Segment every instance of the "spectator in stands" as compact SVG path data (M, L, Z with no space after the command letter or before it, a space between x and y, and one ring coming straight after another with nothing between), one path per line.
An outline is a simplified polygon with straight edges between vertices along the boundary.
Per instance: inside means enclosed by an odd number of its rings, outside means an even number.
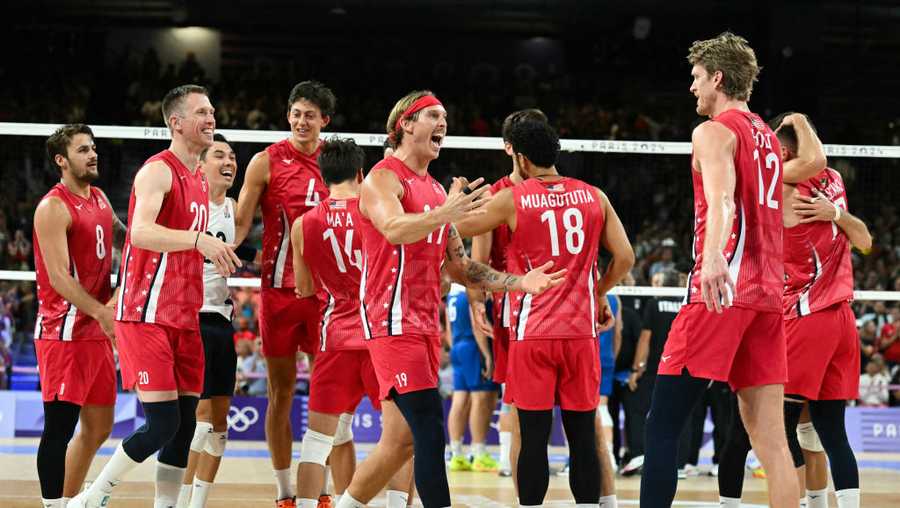
M674 251L676 244L672 238L665 238L660 245L661 245L660 259L651 265L649 275L651 279L655 274L670 270L674 270L675 266L674 255Z
M234 332L233 339L236 346L241 340L247 341L251 341L255 340L256 336L249 328L249 322L248 318L244 317L240 317L237 319L238 325L238 329Z
M882 327L878 338L877 345L878 352L882 355L889 367L893 367L900 363L900 332L900 305L896 305L890 308L888 316L888 321Z
M31 261L32 249L31 242L26 238L23 229L16 229L13 239L8 243L7 248L8 262L7 266L13 270L29 270Z
M12 364L12 357L5 343L0 343L0 390L5 390L9 389L9 379L11 378Z
M253 396L266 396L266 376L267 372L266 363L262 350L261 338L249 343L252 345L250 354L243 358L242 362L241 371L247 380L246 385L246 394Z
M6 267L6 260L7 244L9 240L9 235L6 212L0 209L0 267Z
M861 370L867 365L869 361L877 352L876 341L877 341L876 330L876 326L874 320L868 320L863 322L859 330L861 345Z
M869 407L882 407L887 406L889 398L889 391L890 377L886 368L880 355L876 355L867 363L865 373L860 376L859 397L858 402L860 406Z

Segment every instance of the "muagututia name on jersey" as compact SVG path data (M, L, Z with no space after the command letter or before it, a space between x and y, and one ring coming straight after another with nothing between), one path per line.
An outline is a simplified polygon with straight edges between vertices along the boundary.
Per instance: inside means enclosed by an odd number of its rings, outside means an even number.
M554 193L531 194L521 196L520 203L521 208L525 209L530 208L539 208L543 209L550 208L557 208L596 202L596 197L593 192L582 189L576 189L572 191L558 194Z

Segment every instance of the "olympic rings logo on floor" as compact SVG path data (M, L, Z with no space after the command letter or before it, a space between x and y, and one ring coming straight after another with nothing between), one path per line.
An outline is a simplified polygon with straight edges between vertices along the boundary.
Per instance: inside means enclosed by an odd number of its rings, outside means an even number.
M256 408L249 406L238 408L234 406L230 406L227 418L228 428L238 432L244 432L247 430L259 420L259 414Z

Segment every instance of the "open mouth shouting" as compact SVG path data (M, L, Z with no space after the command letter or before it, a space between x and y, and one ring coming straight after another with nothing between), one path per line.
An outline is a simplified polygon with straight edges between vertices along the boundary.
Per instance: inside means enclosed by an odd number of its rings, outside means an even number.
M435 151L439 151L442 145L445 135L441 133L436 133L431 136L430 141L431 148L435 150Z

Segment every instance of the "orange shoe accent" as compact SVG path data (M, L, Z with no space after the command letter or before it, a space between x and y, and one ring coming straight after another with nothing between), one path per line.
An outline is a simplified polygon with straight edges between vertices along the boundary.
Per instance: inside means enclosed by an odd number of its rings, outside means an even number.
M317 508L331 508L333 507L332 503L332 499L330 495L320 495L318 499L318 503Z
M285 498L280 500L276 500L275 504L276 508L296 508L296 502L295 498L291 497L292 498Z

